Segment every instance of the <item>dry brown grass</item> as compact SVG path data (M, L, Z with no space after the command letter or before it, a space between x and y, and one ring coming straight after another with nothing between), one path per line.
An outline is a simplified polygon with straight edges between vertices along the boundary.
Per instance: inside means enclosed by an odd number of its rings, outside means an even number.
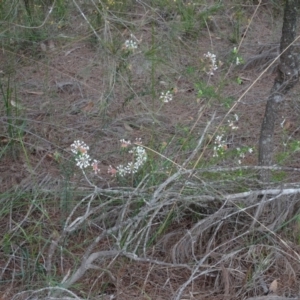
M67 24L36 46L37 52L30 57L31 46L17 51L5 46L0 56L4 84L8 73L22 107L14 119L24 121L23 135L14 139L13 150L6 150L0 159L1 222L0 299L156 299L229 299L234 300L249 299L287 299L279 296L251 297L263 295L274 279L278 279L278 295L295 298L299 293L299 175L297 151L287 157L283 165L277 167L273 186L262 187L257 180L256 155L247 156L241 168L234 158L211 163L212 151L211 137L228 111L223 101L230 97L237 99L260 74L250 58L253 70L230 69L229 57L234 45L229 40L237 22L242 27L246 27L256 8L249 0L246 4L226 3L222 9L213 14L206 25L195 32L184 32L181 26L182 18L160 8L153 9L146 3L138 1L128 15L108 15L105 23L93 32L81 16L91 12L88 5L81 7L81 12L73 8ZM235 111L239 116L239 130L227 136L229 148L256 146L266 98L274 79L272 73L264 75L236 106ZM136 180L119 181L106 173L108 165L118 166L124 155L118 150L120 138L133 139L142 137L151 160L146 171ZM272 10L264 6L257 13L241 46L241 53L246 60L259 51L259 44L278 42L279 21L272 19ZM89 175L95 186L89 186L81 172L74 167L69 146L76 139L84 140L91 148L91 155L100 160L101 177ZM277 154L292 151L282 146L283 142L299 139L297 89L282 107L282 114L293 126L277 127ZM213 49L223 63L214 77L207 78L200 57ZM121 50L123 41L130 37L131 32L141 41L138 50L127 57ZM200 79L220 91L221 97L199 96L195 85ZM11 141L7 131L9 121L2 106L0 143L3 150ZM161 91L173 88L174 98L170 105L162 105L157 99ZM203 11L213 5L214 1L208 1L198 9ZM242 86L236 83L237 76L244 78ZM102 41L94 42L95 33Z

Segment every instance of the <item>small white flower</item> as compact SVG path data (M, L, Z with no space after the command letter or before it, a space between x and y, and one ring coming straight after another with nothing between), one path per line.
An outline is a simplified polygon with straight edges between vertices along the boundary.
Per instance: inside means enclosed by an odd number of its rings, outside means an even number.
M213 148L213 157L218 157L219 155L223 155L224 153L228 148L226 141L224 138L224 134L219 134L221 135L217 135L214 142L215 146Z
M218 157L218 154L216 150L214 150L213 155L213 157Z
M248 151L250 154L253 153L253 148L249 148Z
M90 166L90 161L91 159L89 155L85 153L83 154L78 155L75 159L76 161L76 165L81 169L88 168L86 167Z
M130 140L126 141L125 139L122 139L120 140L121 144L121 148L127 148L130 144L131 146L131 141Z
M122 165L119 165L116 169L117 173L122 177L123 177L128 174L132 174L136 173L145 162L146 162L147 158L147 154L144 148L140 146L135 146L137 147L134 147L128 152L134 154L134 162L129 162L126 166Z
M141 138L136 138L135 140L135 144L141 145L142 143L142 142Z
M72 144L71 145L71 151L75 154L82 154L87 153L88 149L89 151L89 146L84 143L83 141L77 140Z
M90 164L91 159L90 157L87 153L89 149L89 146L82 141L78 140L76 140L71 146L71 151L75 154L75 158L76 164L80 169L86 168L91 165Z
M159 99L163 101L165 103L167 103L173 100L173 96L170 91L165 92L167 93L162 92Z
M215 140L215 144L221 144L223 138L223 134L216 136Z
M210 61L210 69L208 73L210 75L214 75L214 74L213 70L214 71L218 69L218 67L216 63L216 55L209 52L206 53L208 54L204 54L204 57L208 58Z
M124 44L124 47L129 50L132 50L137 49L138 46L136 42L132 40L126 40Z
M234 120L228 120L228 126L233 130L237 130L239 127L234 123L236 122L240 119L239 118L237 114L234 114Z
M228 120L228 122L229 124L227 125L233 129L233 127L235 127L233 122Z
M99 162L97 160L93 160L93 163L91 165L95 174L96 174L100 172L100 168L98 166Z

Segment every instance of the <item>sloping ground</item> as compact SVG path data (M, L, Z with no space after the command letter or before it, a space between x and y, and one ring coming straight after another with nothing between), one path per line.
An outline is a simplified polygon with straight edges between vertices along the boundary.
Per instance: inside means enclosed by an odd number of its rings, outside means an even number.
M257 143L266 100L274 79L274 74L267 73L248 91L259 75L256 67L246 69L232 64L232 52L257 7L251 3L227 3L219 7L212 1L204 4L196 2L196 10L210 14L191 24L171 6L170 10L137 3L128 15L109 15L96 33L100 38L97 42L79 11L73 8L66 26L49 34L44 41L12 51L4 47L0 54L3 91L12 91L7 102L2 93L0 186L2 211L1 228L1 299L48 299L50 290L61 299L240 299L263 294L266 288L274 279L278 279L278 295L293 297L299 293L299 240L298 197L289 195L243 194L259 187L254 173L238 168L256 165ZM276 132L276 162L286 167L298 168L298 90L294 89L283 105ZM258 10L241 45L240 55L246 60L256 54L262 44L278 42L281 24L281 9L268 3ZM144 170L137 177L125 178L113 177L106 171L126 162L128 155L120 147L120 139L133 140L140 137L147 148L148 161ZM90 146L90 155L99 161L100 173L87 172L91 187L75 164L70 145L76 140L82 140ZM298 182L298 172L277 171L273 185ZM91 244L99 255L75 282L76 274L87 256ZM226 141L223 156L213 157L214 137L223 134ZM217 54L218 68L212 77L208 75L209 64L204 56L208 51ZM131 39L137 42L138 48L133 51L124 50L124 42ZM160 94L172 90L173 100L166 104L160 100ZM254 153L241 158L235 149L254 148ZM237 172L210 173L213 168L236 168ZM194 156L199 140L211 120L211 125L205 134L205 140ZM235 118L238 114L237 131L227 125ZM174 165L186 163L183 173ZM64 294L60 288L70 288L77 296L68 291ZM226 115L232 105L235 109ZM258 197L264 200L257 205ZM31 56L31 46L36 50Z

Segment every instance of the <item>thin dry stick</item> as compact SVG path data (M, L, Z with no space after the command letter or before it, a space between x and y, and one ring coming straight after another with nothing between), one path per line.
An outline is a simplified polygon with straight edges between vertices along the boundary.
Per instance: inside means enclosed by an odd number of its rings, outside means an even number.
M203 266L203 262L206 261L209 256L217 250L225 245L230 243L235 239L241 238L245 235L250 234L248 230L233 239L231 239L216 247L206 254L194 267L194 269L188 280L183 284L181 286L177 291L174 297L173 296L173 300L180 300L182 295L182 294L189 284L191 283L197 278L204 275L209 273L213 270L215 269L219 270L221 268L216 268L216 266L214 265L210 266L210 269L204 271L199 273L199 269ZM237 250L241 252L241 249Z
M16 300L20 299L25 300L31 300L35 299L36 300L38 299L49 300L53 299L52 297L45 297L44 294L45 292L52 293L61 292L69 294L69 295L73 297L69 297L65 296L60 298L55 297L56 300L83 300L83 299L79 297L73 292L63 287L60 287L57 286L53 287L49 287L43 288L33 291L23 291L15 295L12 299L12 300ZM41 298L37 298L35 297L39 297L39 293ZM28 297L26 296L29 295Z

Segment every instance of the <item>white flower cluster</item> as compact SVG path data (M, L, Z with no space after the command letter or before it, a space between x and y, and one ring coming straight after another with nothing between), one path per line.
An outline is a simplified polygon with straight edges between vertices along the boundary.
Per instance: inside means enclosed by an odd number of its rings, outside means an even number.
M204 57L208 58L210 61L210 69L208 73L208 74L212 76L213 74L214 76L214 71L218 69L218 67L216 63L216 55L209 52L206 53L208 54L204 54Z
M225 128L222 128L222 134L216 136L216 137L214 141L213 152L213 157L218 157L224 155L228 148L225 135L227 131L225 126ZM252 152L253 154L253 148L249 147L245 147L241 148L237 147L236 149L231 149L237 154L238 160L238 164L241 164L243 159L245 158L247 153L251 154ZM237 130L238 128L237 123L239 120L239 116L235 113L232 118L228 120L228 127L232 130Z
M147 154L145 150L141 145L142 143L140 138L135 140L134 145L128 153L133 154L134 157L133 162L130 162L126 165L119 165L116 169L111 166L110 165L108 169L108 173L114 176L118 174L123 177L127 174L133 174L137 172L142 165L146 162L147 158ZM100 172L100 170L98 167L99 162L96 160L92 160L88 153L89 147L82 141L76 140L71 146L71 151L75 154L75 158L76 164L80 169L84 169L90 166L96 174ZM131 141L127 141L124 139L120 139L121 147L126 148L132 145Z
M243 160L246 156L247 151L248 153L251 154L253 153L253 148L249 147L249 148L247 147L242 149L238 147L239 148L236 148L239 158L238 160L238 164L241 164L242 162L242 158Z
M239 118L237 114L234 114L234 120L228 120L228 126L233 130L237 130L239 127L238 128L237 123L239 119Z
M234 54L235 60L235 64L238 65L243 64L244 62L242 58L243 57L238 56L238 50L235 46L232 52L233 56Z
M166 93L162 92L159 99L163 101L165 103L167 103L173 100L173 96L171 92L169 91L165 92Z
M86 168L91 165L90 164L91 159L88 153L86 152L89 150L89 146L87 145L82 141L76 140L71 146L71 150L75 155L76 164L79 168L84 169L82 168Z
M132 50L137 49L138 46L136 42L132 40L126 40L124 44L125 49Z
M216 136L215 140L215 144L213 148L213 157L218 157L218 156L223 154L227 149L227 144L223 134L220 135Z
M123 177L128 174L133 174L137 172L142 165L146 162L147 158L147 154L145 150L142 146L135 146L128 152L134 155L134 162L130 162L126 165L120 165L115 169L117 169L117 173L122 177ZM128 145L132 144L131 143L130 141L126 141L123 139L119 141L121 141L121 142L123 146L124 142ZM138 140L137 138L137 143L141 143L139 138Z
M90 146L86 145L83 141L77 140L71 145L71 151L75 154L75 158L76 164L80 169L84 169L90 166L92 167L96 175L100 170L98 167L98 162L97 160L93 160L93 162L91 162L92 160L89 154L87 153L89 149L89 147Z
M129 147L127 146L131 145L131 141L130 140L126 141L125 139L121 139L120 141L121 143L121 147L124 148Z

